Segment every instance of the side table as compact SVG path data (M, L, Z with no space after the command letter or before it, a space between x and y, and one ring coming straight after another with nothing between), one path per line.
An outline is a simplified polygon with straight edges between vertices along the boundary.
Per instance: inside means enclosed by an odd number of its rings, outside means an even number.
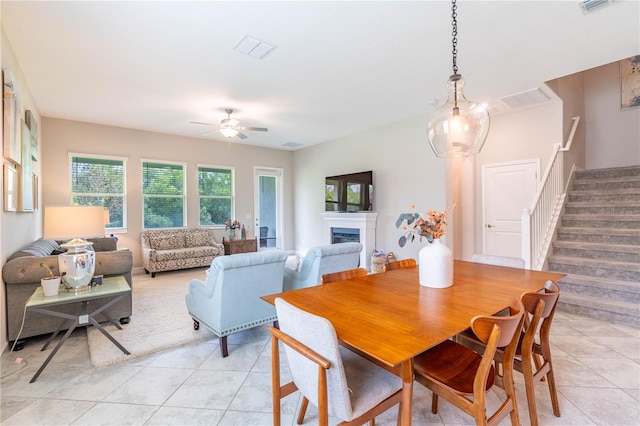
M224 255L228 255L242 253L257 252L257 238L253 239L243 239L225 240L223 236Z
M123 276L103 278L102 285L91 287L85 291L77 293L61 291L57 296L45 297L41 287L38 287L26 304L26 311L39 313L63 319L58 328L48 339L41 350L46 350L48 346L69 321L72 321L65 334L29 382L34 383L45 368L73 331L79 326L91 324L96 328L125 354L131 354L96 321L95 317L99 314L105 315L107 309L124 299L131 293L131 288ZM78 308L77 314L73 315L55 310L57 306L75 304ZM118 328L122 329L117 321L107 316L108 320ZM101 299L114 298L103 304Z

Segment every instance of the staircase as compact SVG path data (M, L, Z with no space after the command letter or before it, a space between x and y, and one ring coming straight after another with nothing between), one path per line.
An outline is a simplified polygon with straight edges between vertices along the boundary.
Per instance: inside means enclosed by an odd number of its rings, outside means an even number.
M553 244L553 255L548 258L548 270L568 275L557 283L561 286L561 294L558 304L559 310L610 321L618 322L640 328L640 166L618 168L576 171L557 233L557 239Z

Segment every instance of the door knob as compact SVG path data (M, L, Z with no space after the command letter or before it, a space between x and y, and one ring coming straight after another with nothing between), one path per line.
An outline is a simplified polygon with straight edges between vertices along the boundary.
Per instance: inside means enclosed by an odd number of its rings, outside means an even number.
M495 227L495 225L489 224L485 225L488 227L486 228L491 228Z

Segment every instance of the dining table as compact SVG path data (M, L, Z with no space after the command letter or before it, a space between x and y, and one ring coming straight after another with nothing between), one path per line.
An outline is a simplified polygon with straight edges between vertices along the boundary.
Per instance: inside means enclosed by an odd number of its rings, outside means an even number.
M273 305L276 298L281 298L303 310L328 319L332 324L341 343L402 377L403 382L400 425L410 425L414 375L413 370L413 359L421 353L469 328L471 319L478 315L495 315L509 306L512 298L518 298L525 292L541 291L548 280L556 281L562 278L564 274L491 265L455 260L453 285L446 288L431 288L419 285L419 267L393 270L261 297Z

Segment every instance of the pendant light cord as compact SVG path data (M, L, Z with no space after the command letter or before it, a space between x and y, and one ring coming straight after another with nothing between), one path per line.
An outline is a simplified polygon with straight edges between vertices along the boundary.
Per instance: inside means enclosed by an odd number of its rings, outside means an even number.
M452 0L452 8L451 6L452 14L451 13L452 21L452 64L453 74L451 77L454 83L454 102L453 115L456 116L459 114L458 100L457 95L457 83L461 76L458 74L457 57L458 50L457 49L457 9L456 0Z
M452 0L452 9L451 7L452 12L451 17L452 15L452 40L453 70L454 75L458 73L457 58L457 52L458 54L457 45L457 9L456 0Z

